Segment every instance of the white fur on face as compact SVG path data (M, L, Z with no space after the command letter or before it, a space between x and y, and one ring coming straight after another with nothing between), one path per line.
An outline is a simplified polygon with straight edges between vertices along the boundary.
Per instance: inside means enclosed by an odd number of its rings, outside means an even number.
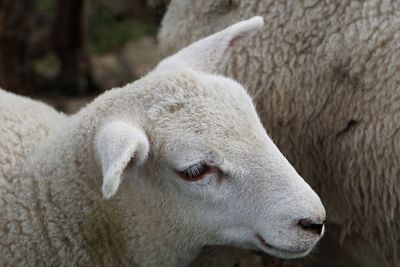
M194 227L213 236L213 244L234 244L255 249L261 249L273 255L286 258L305 256L314 246L321 236L302 230L298 225L299 220L309 218L319 223L325 220L325 210L318 196L298 174L270 139L260 122L251 100L243 88L237 83L225 77L195 72L190 69L171 73L166 72L158 75L167 75L171 79L176 76L177 81L170 81L177 86L162 99L169 99L148 109L148 115L151 121L151 144L159 167L156 175L163 185L162 190L171 190L162 194L168 195L177 217L184 213L183 221L189 217L190 224L196 223ZM189 182L180 178L174 171L189 167L199 162L203 162L220 169L222 173L211 173L199 181ZM152 162L148 167L147 175L155 176ZM258 234L271 246L266 247L257 239ZM160 88L159 95L167 90Z

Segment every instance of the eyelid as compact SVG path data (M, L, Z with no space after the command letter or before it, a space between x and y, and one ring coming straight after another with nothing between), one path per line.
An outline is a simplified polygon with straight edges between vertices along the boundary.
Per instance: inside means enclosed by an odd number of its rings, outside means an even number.
M193 175L194 174L197 172L201 172L203 168L204 169L209 169L207 168L212 167L203 161L196 163L189 167L185 170L184 171L185 173L189 173Z
M213 173L222 174L222 172L218 167L212 166L204 161L200 161L200 162L194 164L182 171L176 171L179 176L185 180L194 182L197 181L201 180L201 179L209 174Z
M179 172L183 172L187 171L196 166L198 166L202 164L207 164L203 161L198 161L193 163L192 163L187 167L177 168L176 171Z

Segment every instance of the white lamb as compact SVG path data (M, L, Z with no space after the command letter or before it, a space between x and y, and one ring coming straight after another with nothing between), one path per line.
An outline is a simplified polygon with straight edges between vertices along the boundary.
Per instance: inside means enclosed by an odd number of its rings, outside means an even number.
M245 46L239 46L229 58L225 73L244 83L255 100L262 121L280 148L309 183L315 187L324 201L329 215L328 221L335 225L326 235L333 238L325 251L322 247L319 266L356 266L348 261L351 254L359 266L400 266L400 73L400 1L390 0L350 1L334 1L222 0L194 1L183 0L172 0L162 23L159 39L162 54L167 54L194 40L219 29L238 19L261 13L267 24L260 34Z
M246 92L236 81L212 73L223 63L227 50L241 38L259 28L263 23L259 16L236 24L218 33L197 42L161 62L154 71L135 83L106 92L74 116L67 117L42 104L0 91L0 146L8 148L9 155L1 153L0 200L0 266L186 266L196 257L204 245L229 244L261 250L277 257L292 258L307 255L323 234L325 211L319 198L290 165L267 135ZM35 138L18 157L13 151L22 148L31 137ZM11 167L4 168L4 161ZM19 118L14 123L13 116Z

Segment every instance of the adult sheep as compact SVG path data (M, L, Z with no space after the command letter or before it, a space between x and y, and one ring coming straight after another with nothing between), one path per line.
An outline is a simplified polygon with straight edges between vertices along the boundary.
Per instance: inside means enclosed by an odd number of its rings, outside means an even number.
M202 1L172 0L163 21L159 37L160 48L163 54L168 54L194 39L199 38L228 24L233 20L250 16L256 13L261 14L267 23L262 29L262 34L251 40L251 43L238 47L229 58L225 73L245 84L254 98L263 123L279 146L310 184L316 188L327 207L330 221L336 226L332 237L336 243L344 242L337 247L344 253L351 253L361 266L400 266L400 90L400 1L339 1L217 0ZM336 258L343 262L343 253Z
M259 16L236 24L218 33L197 42L161 62L155 70L139 81L103 94L75 115L67 117L42 104L0 91L0 145L5 147L13 141L16 150L34 135L36 140L29 144L23 157L1 154L0 161L11 166L0 171L0 266L186 266L197 256L203 246L215 244L234 244L260 250L279 257L292 258L307 255L323 234L325 211L319 198L296 172L267 135L246 92L237 82L219 75L212 74L224 60L226 52L240 39L261 26L263 22ZM28 127L46 130L36 136L34 130L22 133ZM35 124L41 116L44 122Z

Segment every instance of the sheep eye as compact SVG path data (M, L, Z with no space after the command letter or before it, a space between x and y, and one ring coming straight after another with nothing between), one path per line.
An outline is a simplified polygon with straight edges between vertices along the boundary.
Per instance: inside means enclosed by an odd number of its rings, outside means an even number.
M183 179L189 181L196 181L200 180L207 174L211 171L212 171L212 167L203 162L200 162L182 171L176 171L179 176Z

